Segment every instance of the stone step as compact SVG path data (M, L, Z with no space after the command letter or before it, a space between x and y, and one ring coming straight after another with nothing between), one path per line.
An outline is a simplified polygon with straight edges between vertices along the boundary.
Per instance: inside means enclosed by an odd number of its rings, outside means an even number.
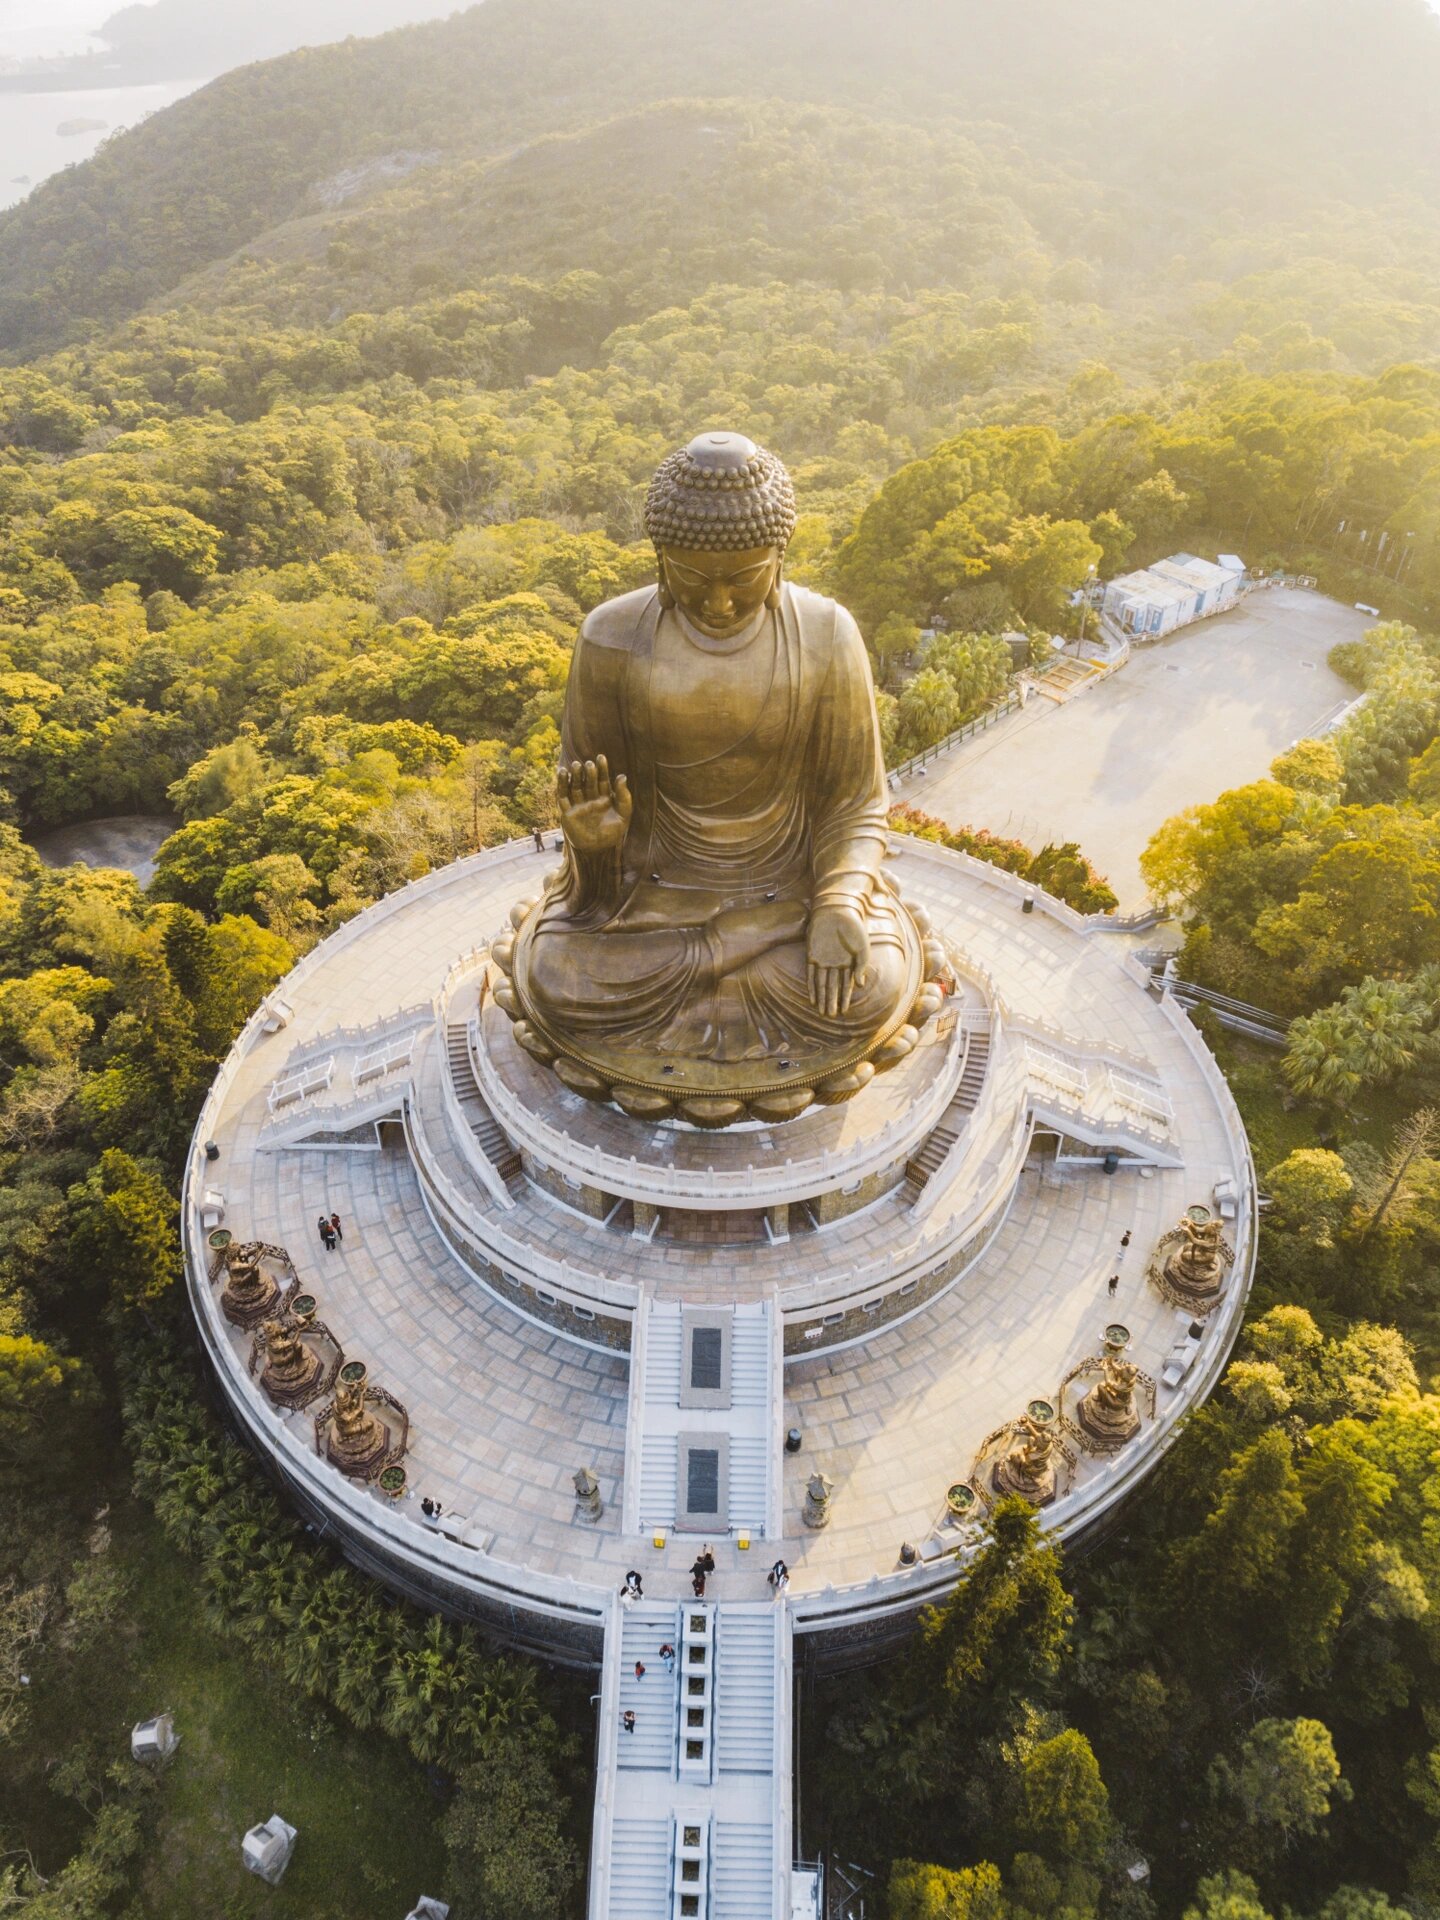
M773 1909L772 1857L775 1842L771 1827L759 1823L718 1820L714 1832L712 1879L713 1889L712 1920L771 1920Z
M668 1818L640 1819L617 1817L613 1823L610 1880L609 1920L672 1920L672 1897L670 1864L672 1823Z
M478 1143L510 1190L514 1191L522 1176L522 1160L495 1118L476 1080L470 1059L467 1031L464 1023L452 1023L447 1030L447 1057L452 1080L462 1112Z
M721 1607L717 1630L716 1679L716 1765L720 1772L769 1774L774 1766L775 1676L775 1640L779 1613L739 1612Z
M953 1107L966 1112L972 1111L977 1101L988 1068L991 1040L989 1032L975 1031L970 1037Z

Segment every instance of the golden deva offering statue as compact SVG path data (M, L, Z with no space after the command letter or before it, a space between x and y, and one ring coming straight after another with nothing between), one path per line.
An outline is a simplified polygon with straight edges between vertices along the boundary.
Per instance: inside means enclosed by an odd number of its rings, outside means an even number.
M939 1008L943 950L881 871L886 845L886 785L871 675L859 630L844 608L782 579L783 556L796 520L791 480L777 458L736 433L705 433L664 460L647 494L646 527L658 553L658 584L609 601L589 614L578 636L565 699L558 800L566 857L542 896L511 915L517 931L495 943L491 955L508 978L496 991L522 1045L574 1090L648 1120L679 1116L701 1126L794 1118L813 1102L844 1101L915 1048L918 1026Z
M327 1457L346 1474L367 1478L383 1460L389 1445L389 1435L383 1422L367 1411L364 1379L349 1381L341 1379L336 1388L326 1448Z
M325 1370L324 1358L305 1344L299 1324L288 1316L266 1319L260 1328L265 1358L260 1380L263 1389L272 1400L281 1405L299 1406L315 1395Z
M1186 1210L1169 1240L1174 1249L1164 1260L1162 1274L1166 1295L1194 1311L1207 1311L1221 1298L1227 1267L1234 1254L1223 1238L1223 1222L1206 1207L1196 1205Z
M1115 1353L1106 1353L1100 1361L1100 1377L1081 1398L1077 1406L1077 1418L1085 1433L1107 1450L1123 1444L1140 1430L1141 1420L1135 1401L1135 1386L1141 1375L1138 1367Z
M1013 1424L1014 1443L992 1468L992 1487L997 1494L1017 1494L1038 1507L1049 1504L1056 1497L1056 1472L1054 1458L1057 1447L1057 1437L1052 1427L1041 1423L1027 1413Z

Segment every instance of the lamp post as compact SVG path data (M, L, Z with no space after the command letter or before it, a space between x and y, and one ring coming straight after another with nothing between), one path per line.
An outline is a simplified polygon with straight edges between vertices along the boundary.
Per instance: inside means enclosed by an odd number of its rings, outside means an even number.
M1091 563L1088 568L1085 581L1082 586L1082 608L1079 639L1077 644L1082 648L1084 643L1088 615L1090 586L1097 572L1096 563Z

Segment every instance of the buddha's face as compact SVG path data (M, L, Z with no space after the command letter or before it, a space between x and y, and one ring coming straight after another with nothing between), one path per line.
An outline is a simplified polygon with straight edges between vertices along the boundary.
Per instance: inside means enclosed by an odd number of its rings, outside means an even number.
M740 632L754 619L778 579L781 557L778 547L770 545L751 549L714 552L665 546L661 556L665 583L678 606L699 630L718 639Z

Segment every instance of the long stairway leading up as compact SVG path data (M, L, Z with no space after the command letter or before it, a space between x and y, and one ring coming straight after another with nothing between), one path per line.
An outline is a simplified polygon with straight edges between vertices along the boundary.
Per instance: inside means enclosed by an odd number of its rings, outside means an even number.
M470 1059L466 1024L452 1021L447 1028L447 1052L449 1069L460 1107L477 1142L510 1190L514 1191L523 1177L521 1158L503 1131L486 1101L476 1080Z
M641 1601L628 1605L612 1601L604 1661L588 1920L789 1920L792 1852L790 1727L793 1622L784 1601ZM677 1649L676 1673L667 1673L658 1649L668 1643ZM624 1731L624 1713L635 1714L635 1732ZM633 1674L637 1659L647 1668L641 1680Z
M991 1040L989 1030L975 1029L969 1036L964 1062L955 1097L936 1126L907 1164L907 1180L917 1194L939 1169L964 1130L968 1116L976 1106L988 1068Z

